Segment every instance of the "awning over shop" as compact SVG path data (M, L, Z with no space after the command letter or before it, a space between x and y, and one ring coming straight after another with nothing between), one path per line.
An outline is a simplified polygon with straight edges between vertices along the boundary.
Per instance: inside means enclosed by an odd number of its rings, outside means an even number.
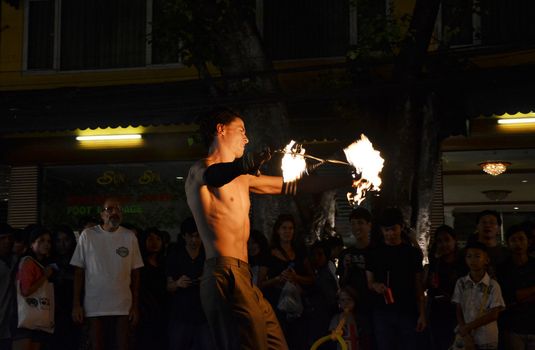
M407 84L378 81L359 87L346 87L339 89L319 89L307 91L288 91L279 95L212 98L201 81L154 84L81 88L66 88L43 90L3 92L0 96L0 134L7 134L17 132L54 131L94 128L180 124L193 122L198 115L218 105L242 106L283 101L288 107L291 130L304 139L345 139L361 129L372 129L379 120L376 116L387 113L389 104L408 89L416 89L435 92L438 97L440 111L445 121L441 127L448 134L464 133L463 126L465 120L483 115L488 116L535 110L535 96L532 92L531 82L535 80L535 64L494 69L470 69L414 81ZM337 104L346 102L366 106L351 114L342 114Z
M198 82L180 82L163 84L116 86L81 88L63 88L59 89L7 92L3 92L0 96L0 114L2 122L0 126L0 133L43 131L58 131L91 128L95 128L160 125L190 123L203 110L210 105L210 100L202 85Z
M535 66L531 65L504 68L492 70L488 70L475 73L471 79L472 85L459 85L459 92L463 95L464 105L466 113L469 117L501 115L505 113L511 114L522 113L527 113L535 110L535 91L532 84L535 80Z

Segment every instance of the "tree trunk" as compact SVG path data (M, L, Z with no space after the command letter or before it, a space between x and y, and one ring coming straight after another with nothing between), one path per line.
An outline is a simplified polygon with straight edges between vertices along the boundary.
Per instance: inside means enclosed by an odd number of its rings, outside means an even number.
M421 74L422 70L434 29L438 13L440 6L441 0L416 0L411 21L403 42L394 71L396 77L403 81L408 79L417 77Z
M410 26L399 54L397 63L394 69L394 75L397 80L407 85L406 94L400 97L400 107L394 109L388 120L395 120L389 134L389 140L392 144L389 153L387 176L388 181L385 185L387 202L382 205L399 206L410 226L416 229L416 237L419 244L424 250L425 255L429 238L429 212L433 189L434 174L437 169L436 165L438 161L438 148L436 124L432 97L427 98L428 92L415 90L410 84L421 75L441 0L417 0L415 6Z
M415 151L417 142L418 116L414 109L417 104L412 98L408 97L402 102L395 103L390 114L388 119L390 123L387 151L385 158L385 180L383 188L383 193L382 207L396 206L400 208L406 220L410 220L412 213L412 200L414 172L416 161Z
M308 235L304 238L307 244L311 244L318 240L321 240L330 236L331 236L334 231L335 225L336 203L336 190L332 190L323 193L320 198L318 206L314 212L314 216L312 220Z
M439 171L439 152L437 110L436 109L436 95L430 94L427 99L427 102L423 109L421 141L420 146L418 171L416 176L417 200L416 233L416 239L424 255L424 261L428 260L428 252L427 248L430 240L431 220L431 206L435 184L436 172Z

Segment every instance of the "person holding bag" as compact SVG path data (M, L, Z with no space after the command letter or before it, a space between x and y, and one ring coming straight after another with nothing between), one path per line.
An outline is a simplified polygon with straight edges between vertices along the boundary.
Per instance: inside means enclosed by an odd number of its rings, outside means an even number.
M304 300L302 300L306 288L312 286L314 282L314 274L306 253L303 240L296 234L294 217L290 214L280 214L274 224L271 239L271 255L268 261L267 276L259 276L259 285L265 293L266 297L275 310L290 349L306 349L304 328L306 324L303 316Z
M31 232L29 242L31 248L28 255L21 258L16 280L17 292L18 328L14 337L13 350L39 350L44 343L49 339L49 333L53 333L54 327L54 302L53 285L49 281L54 272L49 260L51 248L51 235L49 231L41 227L37 227Z

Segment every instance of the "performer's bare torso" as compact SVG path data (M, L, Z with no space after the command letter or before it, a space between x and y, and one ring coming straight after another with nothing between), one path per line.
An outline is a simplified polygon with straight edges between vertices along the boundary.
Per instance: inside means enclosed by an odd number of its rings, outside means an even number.
M247 261L247 244L250 229L249 214L250 205L249 188L249 179L252 175L243 175L239 176L227 184L219 188L209 187L203 181L205 168L213 163L207 158L194 164L191 168L185 186L188 204L192 212L205 248L207 258L219 256L228 256Z
M261 194L277 194L281 192L282 186L282 176L265 176L241 175L234 178L220 187L209 186L205 183L204 174L207 167L219 163L229 163L243 156L245 145L249 142L246 135L244 122L241 118L237 117L227 124L218 124L216 134L210 148L208 157L195 163L190 169L185 186L187 201L196 222L199 233L203 242L207 258L222 256L233 257L247 262L247 243L250 231L249 211L250 207L250 192Z

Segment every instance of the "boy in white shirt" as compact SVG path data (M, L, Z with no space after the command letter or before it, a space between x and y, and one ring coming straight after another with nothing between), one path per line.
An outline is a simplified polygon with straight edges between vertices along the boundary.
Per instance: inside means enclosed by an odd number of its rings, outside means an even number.
M451 301L457 304L457 318L458 324L457 333L464 338L465 343L473 343L477 349L497 349L498 345L498 328L497 321L499 313L505 305L502 296L500 287L498 283L490 277L486 270L490 262L486 246L479 242L468 243L465 252L465 259L470 271L468 275L457 280L453 296Z

